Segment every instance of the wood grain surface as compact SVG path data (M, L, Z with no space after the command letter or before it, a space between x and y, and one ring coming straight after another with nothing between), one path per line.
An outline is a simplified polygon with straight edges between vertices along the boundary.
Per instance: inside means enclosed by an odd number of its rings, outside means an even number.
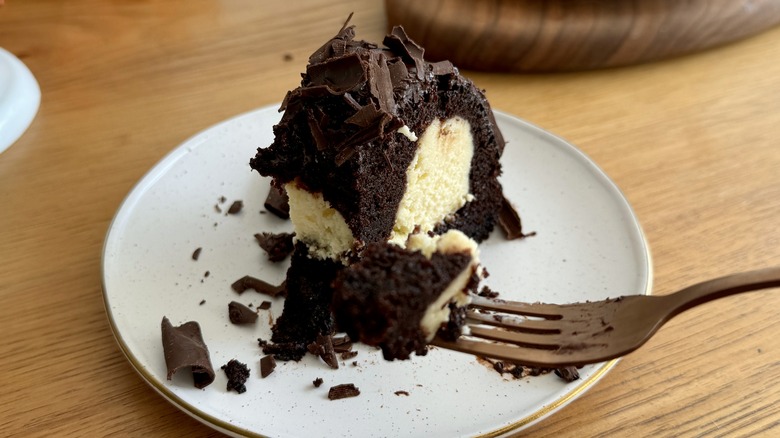
M9 0L0 9L0 45L26 62L43 88L40 112L26 133L0 157L0 436L219 436L167 403L140 379L119 350L110 331L102 301L100 267L102 243L111 218L135 182L172 148L196 132L229 117L279 100L296 84L308 54L335 33L352 10L359 37L379 41L387 25L382 1L316 0L305 3L249 0L191 1ZM487 92L494 108L518 115L573 142L594 159L620 187L634 207L646 233L654 257L655 293L666 293L686 284L731 272L780 264L780 62L780 28L731 45L682 58L638 66L581 73L538 75L489 74L463 71ZM681 315L662 329L647 345L623 360L593 390L526 432L527 436L774 436L780 435L780 290L724 299Z
M540 72L581 70L629 65L673 57L721 45L754 35L780 23L780 0L619 0L486 0L482 1L462 0L385 0L390 23L404 25L408 33L426 48L426 55L435 60L449 59L461 67L487 71Z

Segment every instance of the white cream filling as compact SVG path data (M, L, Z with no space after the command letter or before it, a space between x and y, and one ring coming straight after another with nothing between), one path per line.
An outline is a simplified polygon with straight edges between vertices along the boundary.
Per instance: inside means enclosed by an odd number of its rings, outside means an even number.
M475 272L482 277L483 271L479 265L478 248L476 243L458 230L451 230L442 235L431 237L426 234L415 234L409 237L407 244L407 250L420 250L426 258L430 259L434 252L449 254L468 252L472 257L470 264L457 276L451 282L433 303L429 305L420 323L421 330L425 333L428 343L432 340L442 324L448 322L450 315L448 304L452 302L461 307L467 305L471 302L471 298L466 289L471 276Z
M321 193L312 193L298 186L297 182L293 181L284 185L289 198L290 218L294 225L297 240L304 242L308 246L310 256L321 259L329 259L340 260L343 255L351 250L355 240L350 229L343 216L326 201Z
M410 130L410 129L407 125L403 125L401 128L397 129L397 131L396 132L407 137L410 141L414 142L418 140L418 138L414 132Z
M454 213L474 197L469 192L469 177L474 148L474 143L469 122L459 116L442 121L435 119L423 133L419 139L417 152L407 170L407 189L400 203L390 241L402 246L417 226L421 234L430 231L447 216Z

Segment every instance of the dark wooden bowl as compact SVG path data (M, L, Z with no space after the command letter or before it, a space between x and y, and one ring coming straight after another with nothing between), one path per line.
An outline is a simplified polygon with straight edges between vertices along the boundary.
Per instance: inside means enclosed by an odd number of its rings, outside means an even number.
M721 45L754 35L780 23L780 0L385 0L389 26L401 24L412 38L426 48L426 58L434 61L448 58L461 68L490 71L537 72L581 70L637 64L686 54Z

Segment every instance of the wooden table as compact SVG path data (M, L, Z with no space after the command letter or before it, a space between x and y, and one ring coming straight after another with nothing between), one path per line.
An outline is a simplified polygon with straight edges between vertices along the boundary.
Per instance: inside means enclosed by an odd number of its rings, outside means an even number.
M386 25L381 1L312 1L305 11L294 3L247 0L134 2L10 0L0 10L0 45L25 61L42 87L42 106L28 132L0 157L0 435L57 436L145 435L152 436L212 436L217 434L173 407L143 383L118 349L109 328L101 296L101 246L111 218L134 183L170 149L198 131L231 116L280 100L297 82L308 54L336 31L351 10L361 38L380 40ZM731 272L780 265L780 28L745 41L688 57L636 67L556 75L467 74L487 93L494 107L518 115L570 140L591 156L624 191L644 227L654 258L655 293L667 293L682 285ZM638 352L627 357L593 389L561 411L528 431L528 436L647 436L754 435L777 436L780 432L780 295L777 290L725 299L679 316Z

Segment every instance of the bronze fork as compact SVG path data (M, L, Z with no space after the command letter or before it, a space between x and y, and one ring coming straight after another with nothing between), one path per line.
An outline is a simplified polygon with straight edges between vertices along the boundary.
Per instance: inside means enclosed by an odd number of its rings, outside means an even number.
M671 294L656 296L633 295L593 302L566 304L525 303L475 297L467 312L468 324L464 334L454 342L437 338L431 343L440 347L486 357L511 361L529 366L546 367L576 366L601 362L628 354L642 345L665 323L678 314L693 307L725 296L780 286L780 266L725 276L693 285Z

